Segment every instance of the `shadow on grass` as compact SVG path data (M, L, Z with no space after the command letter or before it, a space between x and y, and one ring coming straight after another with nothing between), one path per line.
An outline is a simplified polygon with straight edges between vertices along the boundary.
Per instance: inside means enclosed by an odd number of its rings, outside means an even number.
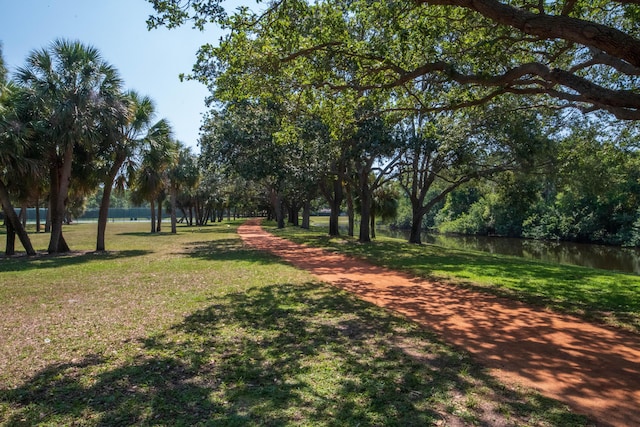
M380 425L391 426L432 425L436 423L492 425L499 416L513 424L533 418L546 420L550 425L587 425L584 418L570 414L553 401L508 390L486 375L464 355L442 345L423 330L400 318L329 287L310 283L305 285L274 285L223 296L207 308L193 313L163 333L145 338L137 354L123 365L92 354L80 362L50 366L16 389L0 391L0 422L4 413L6 425L71 424L77 421L95 425L309 425Z
M214 406L207 398L208 390L184 381L194 374L177 358L141 357L124 366L103 370L109 364L107 359L97 355L89 355L82 361L51 366L42 371L23 387L7 391L0 390L0 400L21 408L4 420L6 426L18 426L44 424L57 425L67 425L74 424L111 426L116 425L155 424L170 421L170 425L194 425L203 420ZM86 374L90 371L101 371L94 376L88 384Z
M234 234L237 227L240 222L235 221L228 223L218 223L201 226L191 226L183 224L178 224L177 229L177 234L187 234L191 233L200 234L221 234L233 232ZM153 237L168 236L172 235L170 226L163 224L162 232L156 233L152 233L148 231L128 232L117 233L116 235L142 237Z
M266 264L285 264L285 262L278 257L252 248L245 245L236 237L231 237L233 238L190 242L186 248L186 255L193 258L209 261L245 261Z
M56 268L77 265L92 262L114 260L143 256L151 253L151 251L141 250L125 250L123 251L89 252L73 252L66 254L56 254L52 255L46 254L42 254L32 257L0 258L0 272L19 271L26 271L34 269L39 269Z

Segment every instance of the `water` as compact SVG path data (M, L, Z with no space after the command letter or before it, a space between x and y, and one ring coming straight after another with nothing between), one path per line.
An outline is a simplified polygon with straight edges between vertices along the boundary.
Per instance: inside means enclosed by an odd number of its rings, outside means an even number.
M477 236L456 236L422 233L422 242L451 248L481 251L497 254L514 256L554 263L574 265L631 273L640 274L640 250L635 248L627 248L590 244L582 244L567 242L553 242L513 238ZM383 235L408 240L409 230L376 230L378 235Z

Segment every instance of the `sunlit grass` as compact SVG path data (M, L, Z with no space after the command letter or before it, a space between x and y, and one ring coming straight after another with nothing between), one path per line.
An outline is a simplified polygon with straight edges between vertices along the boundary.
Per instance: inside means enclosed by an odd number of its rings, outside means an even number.
M564 406L525 390L515 390L497 383L463 353L446 346L414 324L338 290L313 281L311 277L270 256L244 247L236 233L237 222L198 228L180 227L178 234L148 235L148 223L115 223L108 226L107 253L92 254L95 223L65 227L66 238L76 252L67 256L0 259L0 334L0 425L319 425L447 425L463 423L485 425L587 425L585 418L572 414ZM46 235L33 236L39 251L46 247Z
M289 227L281 231L270 225L271 232L298 242L327 248L331 250L371 260L377 264L408 271L419 276L448 283L475 288L557 310L578 314L590 319L595 319L636 331L640 331L640 276L590 268L554 264L508 256L448 248L429 244L413 245L399 239L380 237L370 244L360 244L354 239L346 237L329 238L327 225L320 221L311 230Z

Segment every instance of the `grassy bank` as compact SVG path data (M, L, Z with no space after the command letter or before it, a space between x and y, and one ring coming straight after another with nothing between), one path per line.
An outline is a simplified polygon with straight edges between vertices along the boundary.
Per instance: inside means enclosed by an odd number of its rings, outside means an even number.
M244 248L235 232L236 223L197 228L180 227L178 235L148 235L146 223L108 224L107 254L88 253L94 245L95 225L83 224L66 227L65 236L76 253L54 257L0 259L0 335L0 425L319 425L511 425L570 426L589 425L585 419L569 412L564 406L526 390L515 390L496 382L462 352L446 346L410 322L318 282L272 257ZM34 235L34 244L41 250L46 247L46 235Z
M427 244L413 245L399 239L380 237L370 244L359 244L355 239L344 236L329 238L328 228L321 219L310 231L292 227L279 231L272 224L266 228L273 233L300 243L323 247L335 251L371 260L377 264L407 271L419 276L460 286L465 286L520 300L539 306L579 315L587 319L600 321L640 333L640 276L575 266L560 265L482 252L464 251Z

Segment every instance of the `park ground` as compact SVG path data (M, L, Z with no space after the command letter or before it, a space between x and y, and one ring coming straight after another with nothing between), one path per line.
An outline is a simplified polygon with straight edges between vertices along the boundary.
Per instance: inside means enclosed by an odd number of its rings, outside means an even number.
M95 232L92 224L72 225L64 231L75 252L66 256L0 259L0 302L3 308L0 327L0 423L6 425L472 425L570 426L595 425L595 421L574 411L564 403L544 397L532 389L499 380L462 348L446 345L439 337L406 317L366 302L270 255L244 245L236 231L239 222L198 228L181 227L178 234L149 235L146 223L109 223L106 253L91 253ZM46 235L34 236L36 248L46 248Z

